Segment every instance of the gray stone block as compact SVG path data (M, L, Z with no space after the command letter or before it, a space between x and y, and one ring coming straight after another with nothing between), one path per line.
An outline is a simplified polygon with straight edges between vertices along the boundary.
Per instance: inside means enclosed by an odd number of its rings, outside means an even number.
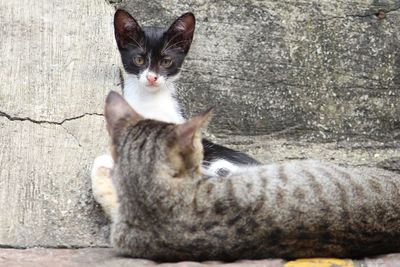
M400 83L400 37L398 25L400 25L400 1L304 1L255 1L251 0L237 1L130 1L121 1L117 6L127 10L144 25L167 25L177 16L186 11L193 11L197 19L195 38L179 84L181 98L187 114L191 115L212 105L217 109L211 127L213 132L248 135L263 135L289 129L293 135L306 134L317 140L343 139L350 136L361 136L388 140L399 139L400 123L399 87Z
M114 49L112 24L113 8L103 1L92 0L86 1L33 1L23 0L1 2L0 7L1 24L0 29L1 40L0 48L2 52L0 74L0 246L26 247L39 246L64 247L81 247L109 244L101 230L105 223L94 203L90 192L89 173L94 157L107 151L107 136L102 116L104 97L110 89L118 90L118 51Z

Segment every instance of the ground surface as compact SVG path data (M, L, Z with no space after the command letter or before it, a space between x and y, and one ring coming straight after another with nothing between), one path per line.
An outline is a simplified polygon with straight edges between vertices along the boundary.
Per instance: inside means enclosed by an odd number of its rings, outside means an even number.
M104 267L121 267L152 266L175 267L190 267L213 266L236 267L243 267L247 266L252 267L396 267L400 266L400 254L393 254L369 259L357 260L325 259L302 259L288 262L281 260L270 259L250 261L246 260L231 263L211 262L204 262L200 263L194 262L164 263L158 263L148 260L124 258L116 256L113 250L108 248L65 249L48 249L35 248L26 250L10 249L0 249L0 267L89 267L93 266Z

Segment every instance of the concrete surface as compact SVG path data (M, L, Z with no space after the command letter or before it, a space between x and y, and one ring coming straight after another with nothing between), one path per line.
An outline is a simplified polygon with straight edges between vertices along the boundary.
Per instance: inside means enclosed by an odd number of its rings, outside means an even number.
M93 158L107 150L107 138L102 115L104 97L110 89L118 89L118 54L114 49L112 19L114 9L102 0L72 1L20 0L22 1L0 1L0 34L1 38L0 47L2 54L0 58L0 238L0 245L21 247L32 246L87 246L108 244L101 231L101 216L94 216L95 207L89 189L89 173Z
M159 263L147 260L139 259L125 258L117 256L112 249L102 248L68 249L48 249L35 248L26 250L8 249L0 249L0 266L3 267L95 267L136 267L145 266L180 267L224 266L225 267L323 267L398 267L400 260L400 254L393 254L366 259L357 260L335 259L302 259L291 261L286 261L278 259L252 260L243 260L235 262L227 263L213 261L207 262L189 262L167 263Z

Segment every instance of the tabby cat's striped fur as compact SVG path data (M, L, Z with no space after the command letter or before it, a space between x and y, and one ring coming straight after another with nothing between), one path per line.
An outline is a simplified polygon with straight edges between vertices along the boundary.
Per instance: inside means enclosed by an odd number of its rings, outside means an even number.
M210 114L201 115L181 125L141 119L117 93L111 93L108 97L106 107L106 117L114 148L115 167L112 174L119 201L119 208L113 217L112 242L119 252L130 256L161 260L227 260L278 257L288 258L307 257L357 257L399 251L400 245L400 176L383 170L362 168L355 169L345 168L329 163L311 160L282 162L243 170L229 177L202 177L199 172L202 155L199 129Z

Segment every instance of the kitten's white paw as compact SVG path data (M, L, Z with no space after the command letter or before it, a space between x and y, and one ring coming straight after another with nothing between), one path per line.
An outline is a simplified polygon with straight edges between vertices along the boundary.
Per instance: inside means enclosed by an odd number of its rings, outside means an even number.
M206 168L202 167L202 173L209 176L221 176L226 177L237 171L239 168L239 166L235 165L230 162L223 159L220 159L210 163L210 165Z
M93 195L96 201L100 204L107 215L112 219L115 215L119 206L116 192L115 187L112 181L111 172L114 165L113 158L109 155L103 155L96 158L94 162L91 174L91 178Z
M93 164L91 176L95 176L97 171L101 168L109 169L110 170L113 168L114 164L114 162L111 156L107 154L106 154L96 158Z

